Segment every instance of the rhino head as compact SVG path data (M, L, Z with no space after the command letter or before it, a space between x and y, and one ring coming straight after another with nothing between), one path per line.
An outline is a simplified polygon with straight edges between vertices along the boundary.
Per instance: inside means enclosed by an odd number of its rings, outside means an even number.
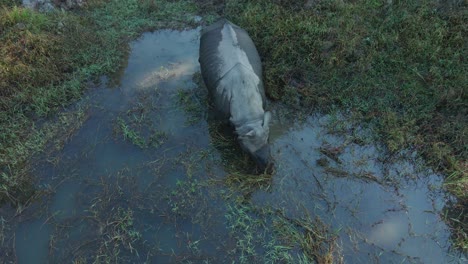
M236 133L238 136L238 140L242 149L250 155L257 165L258 169L262 172L271 170L273 165L272 160L270 153L270 148L268 144L269 132L269 125L271 118L271 113L267 111L264 114L263 119L248 123L236 128Z

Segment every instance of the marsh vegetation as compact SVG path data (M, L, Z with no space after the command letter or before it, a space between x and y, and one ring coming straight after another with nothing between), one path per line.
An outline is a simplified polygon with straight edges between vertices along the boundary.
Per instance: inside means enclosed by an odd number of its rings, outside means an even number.
M343 261L361 261L368 255L376 261L421 261L408 243L418 243L440 260L466 260L468 187L467 164L467 35L468 6L462 1L384 1L370 0L348 1L242 1L88 0L84 6L74 10L43 13L21 7L20 1L0 1L0 253L7 262L37 260L109 263L150 261L215 263L229 261L244 263L339 263ZM249 31L263 59L265 86L279 125L291 130L279 129L272 142L281 161L274 175L251 175L252 162L241 152L233 136L220 124L210 119L208 101L196 67L197 29L175 36L168 30L152 39L151 34L140 36L144 32L162 29L192 29L213 22L222 15ZM407 229L409 234L381 240L386 228ZM171 42L175 53L164 51L153 56L147 47L168 45L161 38ZM366 209L371 210L369 223L358 219ZM389 205L366 206L365 197ZM36 235L35 245L28 244L28 234ZM393 249L384 241L400 241ZM367 234L365 226L378 233ZM442 240L445 247L433 249ZM444 175L444 182L439 181L438 174ZM425 221L413 215L425 215ZM440 217L446 222L431 221ZM347 196L336 190L346 190Z

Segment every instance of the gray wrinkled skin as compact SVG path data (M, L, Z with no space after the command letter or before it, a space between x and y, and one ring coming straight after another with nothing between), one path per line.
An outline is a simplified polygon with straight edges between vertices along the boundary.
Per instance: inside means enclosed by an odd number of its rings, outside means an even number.
M262 79L262 68L260 58L253 42L246 31L228 21L223 19L203 30L200 43L200 62L203 79L213 99L215 107L221 116L229 120L234 127L241 147L252 156L261 170L265 169L270 162L270 154L268 146L270 112L265 112L264 107L266 102Z

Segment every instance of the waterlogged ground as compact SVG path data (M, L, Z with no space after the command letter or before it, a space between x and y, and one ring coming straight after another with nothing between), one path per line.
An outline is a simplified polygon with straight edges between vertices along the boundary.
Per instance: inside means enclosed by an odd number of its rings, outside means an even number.
M450 231L439 216L449 198L441 190L443 177L422 166L415 152L404 152L390 157L372 138L372 130L352 123L342 114L296 118L295 114L275 105L271 140L277 171L272 175L251 175L252 163L241 152L224 126L211 119L204 88L199 86L198 45L199 34L198 29L182 32L166 30L145 34L135 41L125 70L113 81L103 78L99 86L91 89L82 101L67 111L80 119L70 121L78 124L64 140L57 139L43 156L37 158L35 172L41 191L35 202L17 210L5 208L0 219L2 263L84 263L95 262L128 263L311 263L466 263L466 257L451 249Z

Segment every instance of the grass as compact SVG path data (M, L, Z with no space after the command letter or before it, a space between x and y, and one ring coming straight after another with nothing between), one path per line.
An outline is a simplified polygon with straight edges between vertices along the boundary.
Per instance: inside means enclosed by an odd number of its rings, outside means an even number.
M146 144L145 140L137 131L132 129L129 125L127 125L123 119L119 117L117 120L118 126L118 128L123 136L124 140L128 140L130 141L141 148L145 148Z
M48 140L41 135L51 133L45 127L41 127L37 121L49 118L65 106L78 99L86 88L87 82L103 74L110 74L119 69L128 52L128 41L138 36L141 32L162 27L183 28L194 24L191 13L196 9L192 3L183 1L135 0L116 1L112 0L90 0L85 7L73 13L57 11L45 14L20 7L18 1L0 1L0 164L0 203L7 201L23 202L31 196L30 192L32 179L29 174L28 160L35 154L42 151ZM156 145L160 143L160 135L154 135Z
M454 230L454 240L461 249L468 249L466 212L468 204L467 183L467 119L466 76L467 6L440 6L437 1L388 1L368 0L346 1L331 0L321 1L228 1L89 0L86 7L75 12L55 12L44 14L18 7L19 1L0 1L0 202L9 201L20 208L29 202L35 191L29 158L53 145L50 151L61 148L86 119L86 108L55 116L63 107L80 98L87 82L103 74L111 74L118 70L128 53L128 42L144 31L165 27L179 28L194 25L193 15L198 10L204 14L208 24L222 14L246 29L256 43L264 63L264 78L269 98L282 102L291 108L307 112L322 111L350 110L356 119L374 124L389 150L395 151L409 147L416 148L436 168L447 174L446 187L459 198L456 203L447 207L446 217ZM280 213L246 204L246 198L254 189L270 190L270 178L245 176L250 160L239 156L241 152L232 138L224 138L221 125L213 124L210 130L216 148L221 149L222 161L231 173L223 183L233 190L227 191L230 204L225 217L236 245L230 254L239 253L241 263L259 259L258 245L266 250L265 262L327 263L340 261L333 236L321 220L309 218L291 219ZM105 187L90 208L90 218L94 219L99 248L93 249L95 262L115 262L122 257L120 250L135 255L134 245L143 242L135 225L134 207L123 202L121 185ZM198 200L204 183L192 179L198 159L190 159L183 164L189 179L177 182L175 190L167 196L169 211L178 218L185 218L199 210L198 219L207 218L207 200ZM150 135L142 135L137 129L147 124L144 112L135 111L121 117L117 123L124 137L137 145L162 144L164 135L157 131ZM199 97L180 91L179 98L187 111L198 111ZM336 155L333 149L324 148L322 153L328 157ZM188 245L198 255L197 240ZM196 112L192 121L197 123L203 112ZM291 250L301 250L300 255L292 255ZM57 134L65 134L63 138L54 141ZM90 261L85 255L82 262Z
M159 95L156 90L149 90L147 91L138 92L128 109L125 113L121 113L116 119L114 129L114 133L120 136L122 136L125 141L128 141L142 149L149 148L149 147L158 148L167 141L168 137L167 133L158 129L156 122L153 118L158 115L158 110L155 102Z
M206 113L205 114L206 105L208 104L207 95L201 93L206 90L200 89L190 90L180 89L177 92L178 102L181 106L181 107L187 114L189 116L186 122L187 125L193 125L200 122Z
M304 217L299 220L286 217L283 210L266 207L260 207L247 203L236 203L232 205L228 205L228 210L225 216L231 235L237 242L236 247L233 251L227 253L239 255L239 263L250 263L254 262L269 263L343 263L336 244L336 236L330 233L329 228L322 223L320 219L311 219L310 216ZM266 251L262 254L258 252L259 248Z
M281 212L278 212L279 217L274 222L275 228L284 241L288 241L294 245L299 246L307 259L313 260L317 263L321 263L325 264L330 263L343 263L343 259L339 255L338 249L336 243L336 236L328 230L328 228L319 218L313 219L309 216L299 219L290 219Z
M184 181L182 180L178 180L174 189L167 197L167 202L170 207L171 213L174 218L188 218L193 215L196 215L196 211L202 209L199 208L201 199L200 200L203 186L196 180L188 180Z
M324 1L309 9L302 9L292 12L290 4L281 5L274 1L251 1L239 5L233 1L226 15L249 31L257 44L265 65L265 80L270 98L290 104L300 103L301 108L329 111L337 107L354 110L365 120L376 123L382 136L391 151L414 145L422 150L437 167L451 171L461 168L461 162L467 158L466 139L466 95L465 90L467 65L462 61L466 53L465 39L466 27L463 22L467 19L466 13L448 15L438 12L432 1L420 1L416 3L402 3L384 4L379 1L355 1L351 3L340 1ZM291 94L301 99L287 101Z
M85 202L87 208L77 224L86 224L88 231L83 231L82 239L70 242L75 245L66 246L75 261L81 261L84 263L112 263L121 262L130 257L138 259L145 257L139 255L137 248L141 249L143 241L141 233L141 228L138 224L138 220L135 215L141 208L133 203L137 203L142 207L144 203L143 198L136 189L134 177L128 169L124 168L115 174L99 179L91 183L87 192L81 195L93 195L94 198ZM57 231L57 242L67 238ZM56 226L66 230L67 226ZM61 258L60 254L54 257Z
M465 2L443 3L429 0L419 1L377 1L373 0L341 1L330 0L324 1L300 1L226 1L223 9L206 10L208 14L225 16L248 31L256 44L263 61L266 90L269 97L293 108L308 112L318 111L327 112L343 109L351 112L358 120L372 124L390 151L412 148L418 150L432 167L450 176L446 178L446 188L459 199L453 210L462 217L468 211L467 172L468 99L466 90L468 66L465 60L467 56L467 33L468 9ZM449 221L454 229L461 232L458 246L467 250L467 226L461 221ZM210 1L216 6L219 1Z

